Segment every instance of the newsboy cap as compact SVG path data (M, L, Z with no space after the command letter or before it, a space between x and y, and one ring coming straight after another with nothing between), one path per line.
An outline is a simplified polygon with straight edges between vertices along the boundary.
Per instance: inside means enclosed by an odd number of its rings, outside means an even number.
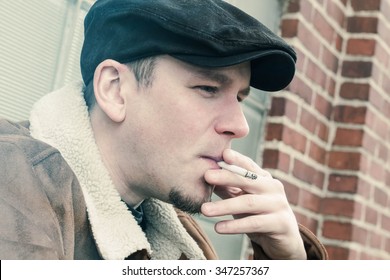
M202 67L226 67L251 60L251 86L266 91L276 91L285 88L291 81L295 72L296 54L290 46L261 23L237 8L221 0L97 0L86 15L84 23L85 36L80 61L83 80L86 85L93 79L95 68L106 59L114 59L121 63L125 63L152 56L166 54L185 62Z

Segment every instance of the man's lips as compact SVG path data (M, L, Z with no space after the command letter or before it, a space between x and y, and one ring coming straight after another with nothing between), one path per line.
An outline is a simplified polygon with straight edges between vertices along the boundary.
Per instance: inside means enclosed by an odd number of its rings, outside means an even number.
M205 160L210 163L212 169L220 169L220 168L217 163L220 161L222 161L222 156L211 156L205 155L207 156L201 156L200 158L204 159Z

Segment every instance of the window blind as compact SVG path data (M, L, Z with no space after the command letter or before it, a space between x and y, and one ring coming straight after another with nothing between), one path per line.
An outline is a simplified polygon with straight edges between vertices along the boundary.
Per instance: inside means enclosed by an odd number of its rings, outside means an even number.
M83 42L84 32L84 28L83 24L88 8L89 10L89 5L83 5L78 15L74 31L72 38L72 42L70 48L67 59L66 67L64 75L64 83L62 84L67 84L74 81L81 80L80 59L80 55Z
M0 116L16 121L27 119L31 106L37 99L51 90L58 57L61 44L66 12L67 1L37 0L31 0L27 1L19 0L2 0L0 3Z

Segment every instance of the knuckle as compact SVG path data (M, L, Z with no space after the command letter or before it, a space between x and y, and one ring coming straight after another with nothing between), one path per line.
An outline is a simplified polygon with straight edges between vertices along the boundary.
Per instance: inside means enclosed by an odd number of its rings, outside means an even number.
M280 180L276 179L273 179L273 182L274 186L273 186L276 191L284 194L285 193L285 189L283 184Z

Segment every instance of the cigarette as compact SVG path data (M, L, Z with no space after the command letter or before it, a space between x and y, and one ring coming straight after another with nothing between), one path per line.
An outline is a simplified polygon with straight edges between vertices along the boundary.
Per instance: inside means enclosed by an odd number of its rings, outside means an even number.
M217 162L217 163L221 168L229 171L236 174L249 179L256 180L257 178L257 174L235 165L231 165L224 162L225 161L219 161L221 162Z

